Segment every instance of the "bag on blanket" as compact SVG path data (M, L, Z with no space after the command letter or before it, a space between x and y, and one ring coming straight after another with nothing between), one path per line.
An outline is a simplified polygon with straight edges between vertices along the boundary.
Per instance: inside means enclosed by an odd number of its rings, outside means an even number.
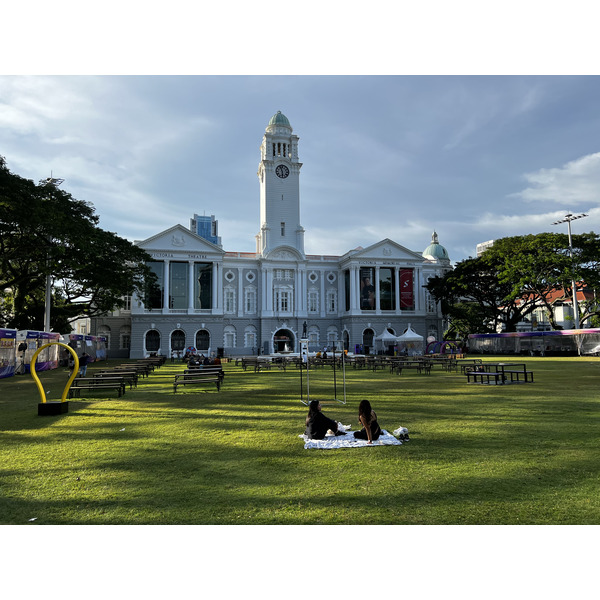
M402 441L409 441L409 438L408 429L404 427L400 427L393 432L393 435Z

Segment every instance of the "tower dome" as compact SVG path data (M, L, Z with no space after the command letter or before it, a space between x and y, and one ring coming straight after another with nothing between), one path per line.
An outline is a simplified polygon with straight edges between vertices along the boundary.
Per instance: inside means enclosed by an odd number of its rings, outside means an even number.
M427 259L432 260L443 260L450 261L449 256L447 250L443 246L439 244L438 237L437 233L434 231L432 235L432 240L430 245L423 251L422 256Z
M270 120L268 124L267 129L275 127L286 127L292 130L291 124L288 119L281 111L277 111L277 112Z

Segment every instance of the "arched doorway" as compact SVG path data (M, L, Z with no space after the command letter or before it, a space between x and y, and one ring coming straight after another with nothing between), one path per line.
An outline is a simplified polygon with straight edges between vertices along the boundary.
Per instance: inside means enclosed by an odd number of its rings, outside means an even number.
M373 347L374 331L370 328L368 328L363 331L363 350L364 354L369 354L372 347Z
M178 351L182 352L185 348L185 333L181 330L174 330L171 335L171 351Z
M349 351L349 332L346 330L344 330L343 333L343 340L344 350Z
M196 333L195 340L195 345L196 349L200 352L205 352L209 350L210 346L210 334L207 330L200 330Z
M293 333L288 329L281 329L276 331L273 337L273 348L275 353L290 353L294 351L295 347L295 337Z
M146 352L158 352L160 348L160 334L157 330L150 330L146 333L145 340L145 348Z

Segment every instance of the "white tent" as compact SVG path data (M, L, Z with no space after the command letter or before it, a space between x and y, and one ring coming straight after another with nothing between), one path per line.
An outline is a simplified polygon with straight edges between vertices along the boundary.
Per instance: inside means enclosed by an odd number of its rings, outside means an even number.
M377 342L381 342L383 351L385 350L387 345L395 345L397 342L397 337L389 332L386 328L381 335L375 337L374 340L375 346L377 346Z
M424 345L424 338L413 330L410 323L409 324L407 329L404 334L396 338L398 345L398 352L402 353L406 350L407 354L412 356L417 355L422 355L424 350L423 343Z

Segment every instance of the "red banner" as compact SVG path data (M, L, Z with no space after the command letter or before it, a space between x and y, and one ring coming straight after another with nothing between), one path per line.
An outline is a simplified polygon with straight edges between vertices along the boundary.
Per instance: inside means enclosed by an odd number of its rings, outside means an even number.
M413 274L413 269L400 269L400 309L414 309L414 300L413 283L414 279Z

